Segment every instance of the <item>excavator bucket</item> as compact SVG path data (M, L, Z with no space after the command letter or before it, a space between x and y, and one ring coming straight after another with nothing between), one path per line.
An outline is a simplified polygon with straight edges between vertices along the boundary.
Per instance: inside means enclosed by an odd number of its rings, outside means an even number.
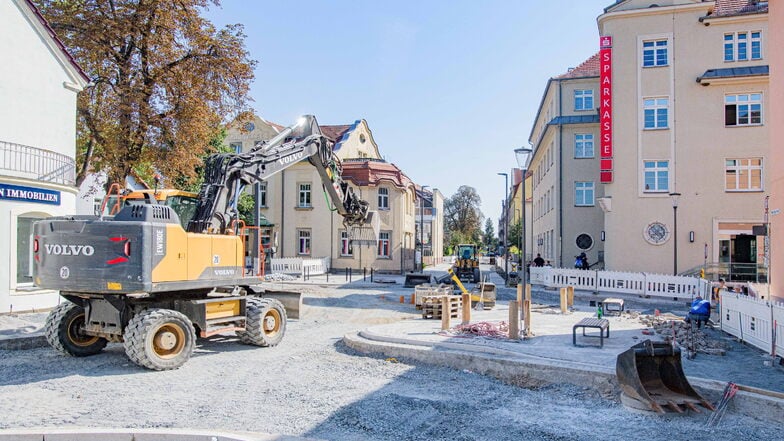
M680 349L668 343L646 340L618 355L616 365L616 375L622 390L621 402L629 408L660 413L674 412L681 413L691 410L700 413L697 404L714 411L714 407L694 390L687 380L682 369Z

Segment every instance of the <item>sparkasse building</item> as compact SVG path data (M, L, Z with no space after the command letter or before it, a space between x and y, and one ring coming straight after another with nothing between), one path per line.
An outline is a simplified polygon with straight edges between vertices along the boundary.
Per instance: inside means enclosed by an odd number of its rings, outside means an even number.
M664 273L682 273L715 261L744 274L734 274L732 279L764 280L765 275L756 269L765 259L764 238L761 234L769 182L769 129L768 56L775 49L768 41L767 2L750 0L623 0L610 5L598 19L602 60L601 94L601 179L605 192L600 204L605 211L606 267L613 270Z

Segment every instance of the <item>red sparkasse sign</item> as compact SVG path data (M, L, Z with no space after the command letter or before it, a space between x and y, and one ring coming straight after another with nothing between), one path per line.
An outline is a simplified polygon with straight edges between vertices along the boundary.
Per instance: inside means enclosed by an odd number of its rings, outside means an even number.
M612 36L600 36L600 115L599 119L600 125L600 151L601 165L600 182L605 183L611 183L613 178L612 167L613 148L612 129Z

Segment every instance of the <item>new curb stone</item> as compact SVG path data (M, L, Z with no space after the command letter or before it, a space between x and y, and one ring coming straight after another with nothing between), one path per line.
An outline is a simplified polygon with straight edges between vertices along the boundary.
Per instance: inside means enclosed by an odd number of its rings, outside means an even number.
M345 334L343 341L349 347L363 353L372 353L418 361L423 363L470 371L493 377L508 383L526 387L535 387L567 381L577 386L594 389L606 397L617 399L620 392L614 370L609 370L600 366L560 359L542 357L516 353L495 348L484 348L446 342L436 343L386 336L376 332L362 332ZM778 424L784 411L784 398L743 391L739 391L735 396L732 405L733 412ZM716 402L721 397L725 384L719 381L690 377L690 384L709 401Z

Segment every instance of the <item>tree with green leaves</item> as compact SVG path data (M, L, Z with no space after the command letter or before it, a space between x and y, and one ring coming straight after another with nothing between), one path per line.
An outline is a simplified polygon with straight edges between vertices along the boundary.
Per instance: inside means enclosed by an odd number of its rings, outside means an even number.
M255 64L245 47L245 37L241 25L230 25L218 30L200 14L209 4L220 5L218 0L179 0L175 2L160 0L33 0L78 63L92 80L91 85L77 96L78 186L89 172L102 171L107 173L109 183L122 181L133 170L155 169L171 179L193 180L196 176L194 164L200 163L200 156L208 150L210 142L229 120L248 117L248 93Z
M481 224L484 217L479 207L481 206L481 199L475 188L465 185L458 188L457 193L444 201L445 243L445 247L452 247L459 243L472 243L479 244L481 235Z

